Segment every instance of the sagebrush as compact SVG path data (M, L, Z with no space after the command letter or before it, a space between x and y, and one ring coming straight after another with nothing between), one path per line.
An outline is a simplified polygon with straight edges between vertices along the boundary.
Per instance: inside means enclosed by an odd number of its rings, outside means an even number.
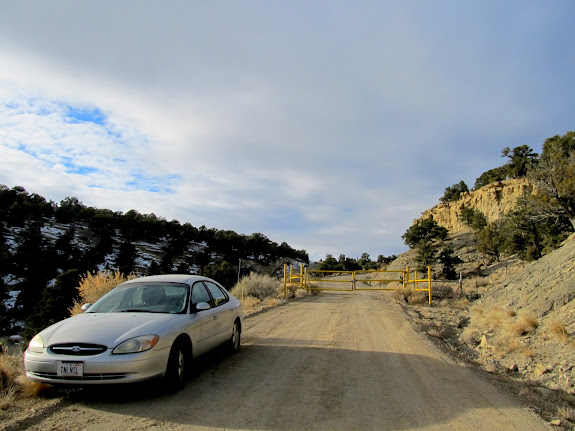
M115 287L125 281L136 278L136 275L132 274L126 276L118 271L110 272L99 271L99 272L90 274L90 273L80 280L80 283L78 288L79 294L79 299L75 301L73 306L69 309L72 316L82 312L81 308L83 304L96 302L101 297Z
M283 290L282 283L277 279L267 275L263 275L255 273L251 273L249 276L245 277L231 289L231 294L241 299L251 298L255 298L261 301L272 298L276 298L282 294Z

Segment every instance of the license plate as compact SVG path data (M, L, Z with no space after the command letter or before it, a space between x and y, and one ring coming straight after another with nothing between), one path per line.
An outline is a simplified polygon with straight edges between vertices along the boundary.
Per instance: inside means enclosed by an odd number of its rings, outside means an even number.
M57 365L57 376L68 377L83 377L83 362L59 361Z

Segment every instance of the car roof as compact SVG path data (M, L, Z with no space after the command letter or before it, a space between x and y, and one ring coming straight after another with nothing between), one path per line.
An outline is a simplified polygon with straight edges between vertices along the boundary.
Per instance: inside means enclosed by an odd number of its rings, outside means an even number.
M202 280L215 281L206 277L197 275L187 274L165 274L159 275L146 276L133 279L127 281L122 284L125 284L141 282L171 282L184 283L191 284L196 281Z

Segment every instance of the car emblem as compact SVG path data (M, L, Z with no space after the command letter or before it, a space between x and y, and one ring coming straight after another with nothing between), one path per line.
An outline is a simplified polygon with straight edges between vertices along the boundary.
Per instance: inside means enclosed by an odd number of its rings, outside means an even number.
M83 349L79 346L74 346L73 348L72 346L72 351L76 353L82 350Z

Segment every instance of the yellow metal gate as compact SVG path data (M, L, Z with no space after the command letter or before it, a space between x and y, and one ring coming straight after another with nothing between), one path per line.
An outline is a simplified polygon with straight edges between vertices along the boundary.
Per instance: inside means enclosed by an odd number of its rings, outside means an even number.
M301 264L298 272L294 272L294 268L285 264L284 269L284 298L287 298L287 291L300 289L323 291L373 291L396 290L401 288L406 289L412 284L414 291L421 291L428 292L429 304L432 303L432 282L431 267L427 271L427 278L418 278L418 271L411 271L407 266L405 270L367 270L357 271L309 270Z

